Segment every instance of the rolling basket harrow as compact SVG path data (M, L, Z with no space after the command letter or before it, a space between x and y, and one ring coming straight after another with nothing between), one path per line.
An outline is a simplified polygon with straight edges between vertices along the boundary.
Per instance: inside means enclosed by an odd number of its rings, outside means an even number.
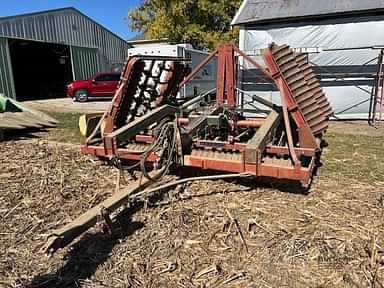
M326 131L332 110L315 74L307 61L306 55L294 52L289 46L272 44L263 51L263 65L258 63L232 44L222 44L190 73L186 64L188 59L169 57L134 56L128 59L121 76L121 80L110 107L104 114L87 114L80 118L80 129L87 138L81 148L82 152L98 156L130 171L141 170L143 177L124 190L118 192L61 229L53 231L47 245L47 251L52 252L68 244L94 224L101 214L107 224L111 222L110 213L125 203L136 198L189 181L205 179L217 179L239 177L268 177L298 181L306 188L310 185L323 145L322 137ZM256 67L263 76L279 91L281 101L278 105L256 95L251 96L254 104L268 108L263 110L254 105L249 108L241 104L237 78L239 57ZM217 71L216 88L189 99L177 99L179 89L197 75L204 65L213 59L217 60ZM158 184L160 178L173 168L194 167L199 169L221 171L228 174L182 179L170 183Z

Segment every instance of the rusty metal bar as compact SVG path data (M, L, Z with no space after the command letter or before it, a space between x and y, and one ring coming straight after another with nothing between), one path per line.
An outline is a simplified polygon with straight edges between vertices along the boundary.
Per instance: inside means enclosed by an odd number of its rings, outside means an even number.
M245 120L239 120L235 122L233 122L233 125L237 127L246 128L258 128L262 126L265 122L265 119L257 119L259 120L253 119L249 119Z
M89 210L70 223L59 229L52 231L45 246L46 253L51 254L55 253L59 249L68 245L80 235L96 224L98 216L103 214L103 211L112 212L131 199L136 199L144 195L150 195L155 192L165 189L168 189L187 182L198 181L243 177L248 177L252 175L248 173L237 173L235 174L230 174L194 177L181 179L152 188L147 189L153 182L145 178L142 179L135 182L129 187L108 198L99 204ZM161 175L162 171L153 171L150 173L154 178L157 175Z
M194 104L202 100L206 96L216 91L216 88L212 88L214 89L209 90L194 98L186 102L181 105L180 109L185 109Z
M218 52L217 49L215 51L211 53L196 67L195 68L190 74L185 77L185 78L179 85L179 87L182 87L192 79L201 69L203 67L216 56L217 52Z
M110 211L114 211L124 203L132 195L139 192L153 183L153 182L144 177L143 179L135 182L127 188L115 194L89 210L70 223L59 229L52 231L48 239L46 246L46 252L50 254L54 253L57 250L66 246L83 233L96 224L98 217L103 209L106 209ZM158 175L162 175L162 171L155 171L151 173L154 178Z
M245 59L250 63L256 67L258 69L264 74L272 80L273 80L273 77L269 70L268 71L266 67L264 67L255 61L250 57L238 48L236 47L234 47L235 51L241 55Z
M263 151L268 141L271 137L272 132L276 129L279 124L281 118L280 114L273 110L272 110L266 119L265 123L264 123L252 138L248 141L246 150L245 151L245 163L257 163L260 159L260 155L258 155L260 151Z
M279 155L289 155L290 152L289 151L288 147L278 146L272 145L266 147L266 153L269 153ZM311 157L314 156L317 150L309 148L297 148L295 147L294 149L297 155L302 155Z
M247 95L248 96L252 98L252 100L253 100L260 103L261 104L270 108L274 108L276 105L270 101L267 100L257 95L252 95L241 89L237 88L236 89L236 90Z
M128 139L149 126L151 124L155 122L159 121L163 118L169 115L172 115L179 110L177 109L179 108L168 105L163 105L151 111L143 117L138 118L126 125L116 130L109 134L105 134L105 138L115 138L119 140L123 140Z

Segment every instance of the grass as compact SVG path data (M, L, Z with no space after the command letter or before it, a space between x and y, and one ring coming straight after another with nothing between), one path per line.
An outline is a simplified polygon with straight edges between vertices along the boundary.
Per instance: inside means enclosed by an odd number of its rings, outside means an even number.
M49 131L48 138L50 140L60 142L71 143L75 144L83 142L83 137L80 133L78 125L79 118L81 114L79 113L69 113L49 112L50 115L59 121L59 123L56 129L52 129Z
M359 181L368 183L377 182L384 182L384 136L379 137L334 133L328 133L326 139L329 145L324 151L322 159L323 166L320 171L324 175L352 178Z

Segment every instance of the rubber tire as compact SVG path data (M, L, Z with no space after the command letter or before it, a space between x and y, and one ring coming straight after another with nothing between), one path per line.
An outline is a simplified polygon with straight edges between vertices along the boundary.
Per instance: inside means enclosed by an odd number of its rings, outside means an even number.
M87 102L88 100L88 91L85 89L79 89L75 91L75 97L76 101L81 102Z

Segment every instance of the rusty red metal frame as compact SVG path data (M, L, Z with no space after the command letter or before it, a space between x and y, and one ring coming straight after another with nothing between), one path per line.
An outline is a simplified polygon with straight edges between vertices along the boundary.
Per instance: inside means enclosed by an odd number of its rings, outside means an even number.
M179 139L177 147L191 143L192 152L188 155L178 155L183 157L180 165L237 173L204 177L209 180L253 175L285 179L297 180L306 186L310 184L320 146L318 142L321 136L315 137L305 117L297 104L303 104L295 98L282 72L288 70L280 69L272 53L272 46L264 51L264 60L266 67L260 65L232 44L222 44L182 81L180 72L183 67L179 64L176 76L165 72L165 78L169 85L161 85L159 94L152 93L158 106L142 116L132 120L136 114L127 115L128 104L136 94L124 94L124 91L135 92L139 85L137 75L143 62L135 58L129 59L122 75L122 80L109 109L101 118L95 129L80 150L101 157L115 157L126 160L155 162L158 158L154 153L147 155L150 151L145 146L154 147L161 137L156 139L155 133L143 134L151 126L164 127L158 124L165 120L166 126L174 115L178 125L188 125L191 119L181 117L185 111L181 111L183 107L176 107L166 102L168 95L173 95L178 82L180 88L193 78L203 66L215 57L218 59L216 97L216 105L207 115L196 118L197 126L193 121L191 129L184 129L189 135L177 133L178 129L174 126L174 136ZM235 57L236 53L255 66L275 83L281 94L282 108L269 105L272 110L266 118L246 118L236 113L236 71ZM151 179L157 179L163 175L169 166L165 165L158 170L155 169L126 190L122 191L107 199L64 227L53 231L46 246L49 253L67 245L83 232L96 223L100 212L109 221L109 211L113 211L129 200L166 188L174 187L187 181L202 180L201 177L185 179L155 187L155 188L139 192L151 184ZM198 128L211 120L215 123L229 118L224 131L231 130L225 136L228 141L223 141L200 139ZM247 143L234 140L244 133L249 134ZM294 58L284 59L276 57L279 63L295 61L289 65L298 64ZM208 138L218 139L216 133L207 133ZM189 139L185 143L181 140L184 135ZM309 123L316 118L307 118ZM144 162L140 162L140 166L146 166ZM296 94L297 88L292 88ZM318 107L311 107L315 111ZM167 164L173 164L169 160ZM216 125L220 128L220 123Z
M264 49L264 60L272 74L272 77L277 87L280 91L281 95L283 109L290 113L296 124L299 131L299 135L300 145L302 147L315 149L317 145L315 138L312 132L298 106L289 87L280 70L277 64L272 55L270 49ZM285 113L284 118L287 125L289 122L288 115L289 114ZM286 128L287 133L291 134L291 129ZM288 139L292 139L291 135Z
M208 169L232 172L248 172L256 176L267 176L277 178L299 180L304 184L309 184L315 164L315 155L319 148L316 140L297 104L289 87L272 55L269 48L265 49L263 55L266 67L259 64L232 44L222 44L204 60L178 85L181 87L190 81L208 62L217 57L216 101L218 106L224 106L232 110L236 105L236 94L235 90L236 78L235 59L236 53L260 70L264 74L272 80L280 91L282 101L282 114L288 145L287 147L268 145L262 150L257 151L254 163L248 163L245 159L246 143L238 143L198 140L193 142L194 147L207 147L234 150L242 154L239 161L212 158L193 155L184 155L183 165ZM89 153L102 157L114 155L121 159L134 160L140 160L140 153L123 148L118 148L113 139L109 142L99 146L86 144L81 147L82 152ZM116 116L118 105L121 100L121 86L114 98L109 112L104 115L106 121L105 132L109 133L113 132L113 120ZM292 165L282 166L263 162L263 153L275 155L288 156L292 161ZM261 119L231 121L233 127L261 127L265 121ZM295 122L297 130L300 147L295 147L292 134L291 119ZM129 63L124 71L123 84L128 80L134 63ZM148 143L152 142L152 137L147 135L136 135L136 141ZM301 157L310 157L309 164L304 167L301 163ZM179 125L187 125L188 118L178 118ZM151 155L147 161L155 161L155 156Z

